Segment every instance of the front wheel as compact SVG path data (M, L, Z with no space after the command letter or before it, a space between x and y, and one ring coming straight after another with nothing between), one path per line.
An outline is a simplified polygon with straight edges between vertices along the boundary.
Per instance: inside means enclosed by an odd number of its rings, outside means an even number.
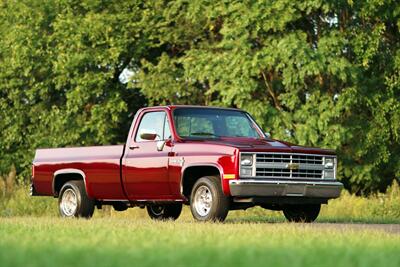
M309 223L315 221L319 214L321 205L319 204L310 204L308 205L287 205L283 207L283 211L284 215L288 221L293 222L304 222Z
M229 206L230 202L228 197L224 195L221 185L220 178L215 176L206 176L208 177L203 177L198 180L193 187L190 200L190 206L192 214L195 219L199 221L224 221L229 211Z
M182 209L182 204L180 203L175 203L173 204L161 204L157 205L157 204L147 206L147 212L151 219L156 220L175 220L180 216Z
M61 189L59 197L59 212L62 217L79 217L88 218L92 217L94 211L95 201L87 196L85 187L84 182L80 180L73 180L65 183Z

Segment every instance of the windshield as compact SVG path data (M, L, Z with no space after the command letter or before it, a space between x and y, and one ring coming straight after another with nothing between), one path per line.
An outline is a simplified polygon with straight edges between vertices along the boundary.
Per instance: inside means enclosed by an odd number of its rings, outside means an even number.
M250 118L249 115L242 111L218 109L206 108L177 108L173 113L173 115L177 133L181 138L209 138L232 137L262 138L256 129L256 126Z

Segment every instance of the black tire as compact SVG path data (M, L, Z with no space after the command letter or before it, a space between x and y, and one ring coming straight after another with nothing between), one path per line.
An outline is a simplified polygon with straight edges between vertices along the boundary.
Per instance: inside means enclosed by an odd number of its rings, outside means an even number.
M190 202L190 206L192 214L195 219L199 221L224 221L228 214L230 206L230 201L228 197L223 194L220 178L216 176L207 176L199 179L194 185L191 193Z
M283 207L283 213L287 220L291 222L304 222L308 223L312 222L316 220L319 214L321 205L319 204L309 204L307 205L287 205Z
M146 206L147 212L151 219L156 220L176 220L180 216L182 209L182 204L180 203L175 203L171 204L159 204L148 205Z
M59 196L59 211L61 216L63 217L88 218L92 217L94 212L95 202L93 199L89 198L86 192L84 182L81 180L75 180L73 181L69 181L65 183L61 189ZM66 198L70 197L71 202L73 202L74 198L76 202L75 208L68 209L67 202L70 201Z

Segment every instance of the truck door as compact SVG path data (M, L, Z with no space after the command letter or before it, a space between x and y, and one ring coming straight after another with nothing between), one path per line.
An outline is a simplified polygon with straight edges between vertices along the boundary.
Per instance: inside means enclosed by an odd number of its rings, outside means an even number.
M168 168L168 154L171 150L171 147L165 146L162 151L157 151L157 142L164 140L170 137L170 127L168 117L164 111L149 111L142 114L138 119L140 122L130 141L127 145L125 155L123 161L123 176L125 189L129 199L134 200L161 199L168 198L171 194L169 185ZM145 132L151 132L157 135L155 140L144 140L140 135Z

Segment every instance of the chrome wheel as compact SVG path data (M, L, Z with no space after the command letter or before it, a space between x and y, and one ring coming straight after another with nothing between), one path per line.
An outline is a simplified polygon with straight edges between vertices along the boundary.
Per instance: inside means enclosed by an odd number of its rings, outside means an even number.
M66 217L70 217L74 216L77 210L78 205L78 201L77 196L74 190L70 188L67 188L63 193L60 205L60 207L65 215Z
M198 214L203 217L208 215L212 207L212 200L213 202L212 195L211 191L207 186L203 185L198 188L197 189L194 196L194 206Z

